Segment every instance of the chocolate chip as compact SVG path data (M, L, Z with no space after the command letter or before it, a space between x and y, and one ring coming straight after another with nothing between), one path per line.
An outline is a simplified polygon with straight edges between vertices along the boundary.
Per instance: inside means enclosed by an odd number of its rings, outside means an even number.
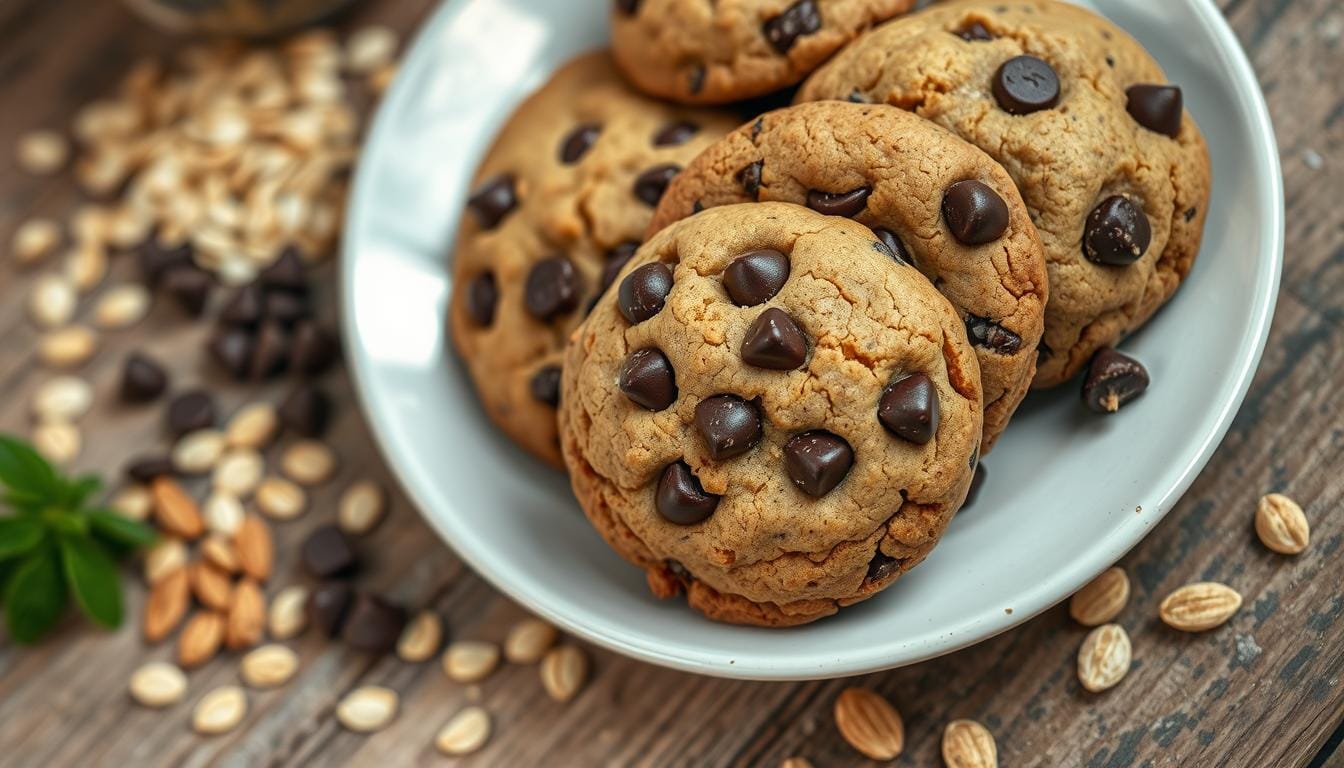
M149 457L140 457L132 460L125 466L124 471L127 477L134 482L148 484L159 477L170 476L174 474L174 467L170 458L165 456L153 456Z
M188 242L172 247L166 246L153 237L141 244L138 250L138 265L145 282L152 287L157 287L166 273L174 267L192 265L194 247Z
M166 409L166 419L168 430L173 436L180 436L198 430L213 427L216 422L216 411L213 397L203 390L191 390L178 395L171 400Z
M560 161L566 165L575 163L594 145L601 132L601 128L598 124L586 123L575 127L566 137L562 143L560 151Z
M466 300L467 313L472 322L479 327L489 327L492 323L498 298L498 291L496 281L493 272L487 271L476 276L467 286Z
M290 335L286 329L278 323L266 322L260 328L254 340L251 357L248 364L247 375L251 381L262 381L282 373L289 361L291 346Z
M939 420L939 405L936 388L930 378L924 373L916 373L896 379L884 389L878 403L878 419L885 428L895 435L910 442L923 445L932 440L937 431Z
M275 261L259 273L258 280L266 289L302 292L307 290L306 267L297 246L290 245L285 247Z
M356 555L348 537L340 528L333 524L323 524L314 529L305 539L301 547L301 557L304 568L312 576L323 579L351 573L357 565Z
M786 255L774 249L762 249L749 252L738 257L728 265L723 274L723 284L732 301L739 306L753 306L763 303L776 295L786 282L790 273L790 261Z
M903 561L885 554L878 550L869 564L866 577L868 581L877 582L883 581L895 571Z
M760 442L763 432L761 419L756 407L736 395L720 394L705 399L696 405L694 417L695 425L703 438L710 456L716 460L725 460L748 452Z
M293 373L303 376L317 376L329 369L339 356L339 343L335 333L329 329L313 321L307 320L301 322L295 327L291 340L291 349L289 368Z
M691 94L698 94L702 91L707 73L704 65L700 63L694 64L688 74L688 87Z
M814 0L799 0L788 7L782 13L767 20L762 27L764 36L773 48L781 54L786 54L800 37L816 33L821 29L821 16Z
M671 364L661 350L654 348L643 348L630 354L621 369L618 382L620 388L632 402L651 411L661 411L672 405L677 399L678 391L674 371Z
M965 321L969 338L974 345L987 348L999 354L1009 355L1017 353L1021 346L1021 336L986 318L973 315L968 315Z
M866 207L868 198L872 189L866 186L846 192L840 193L832 193L815 190L810 190L807 194L807 206L812 209L822 214L846 217L852 217L862 212Z
M291 391L282 402L278 410L281 422L288 429L305 437L319 437L324 434L329 424L333 409L331 400L327 394L320 389L311 385L300 385Z
M771 370L791 370L799 368L806 361L808 344L807 337L796 321L781 309L771 307L761 313L747 330L740 351L742 359L750 365Z
M335 637L340 634L354 597L354 592L350 585L344 582L334 581L320 584L310 593L306 608L310 623L320 632L327 637Z
M979 21L972 21L964 25L953 33L963 40L970 42L989 41L994 39L994 35Z
M509 212L515 208L518 202L515 193L513 176L509 174L500 174L485 181L472 193L468 200L468 207L474 215L480 227L487 230L495 228Z
M633 324L638 324L655 316L663 309L666 298L673 286L673 274L670 268L661 261L640 266L627 275L621 282L618 289L618 308L627 321Z
M853 464L854 459L853 450L845 440L831 433L823 431L813 431L794 436L784 446L785 467L788 475L799 489L813 497L821 497L833 489L845 478Z
M261 285L255 281L237 289L224 305L219 314L219 321L231 325L250 327L255 325L262 317L266 297Z
M533 375L529 383L529 389L533 399L554 408L558 406L560 399L560 389L562 368L558 365L550 364L542 367Z
M370 653L386 653L395 647L407 622L407 615L404 608L380 597L361 593L355 599L344 624L343 640L354 650Z
M987 475L987 471L984 464L978 464L975 468L971 483L970 483L967 495L959 511L963 511L972 505L976 499L983 485Z
M639 245L637 242L626 242L617 246L608 252L602 270L600 280L600 292L603 292L614 283L620 272L634 255Z
M1060 95L1060 85L1057 74L1047 62L1034 56L1020 55L1006 61L997 70L992 81L992 91L1001 109L1013 115L1024 115L1053 107L1058 103Z
M571 261L563 256L553 256L538 262L529 271L524 288L524 304L530 315L541 321L548 321L575 308L578 304L581 290L581 277Z
M862 93L856 89L850 92L850 94L846 97L846 101L853 103L864 104L869 103L868 98Z
M1092 358L1083 384L1082 397L1088 408L1097 413L1112 413L1144 392L1150 383L1149 373L1138 361L1108 346L1097 351Z
M702 199L697 199L693 202L692 209L692 213L697 214L705 209Z
M913 265L913 260L901 239L893 231L883 228L874 228L874 233L885 250L886 255L906 265Z
M1146 84L1138 84L1127 89L1127 111L1140 125L1150 130L1175 138L1180 132L1183 108L1183 96L1180 88L1173 86Z
M218 329L208 343L208 350L213 359L236 380L246 379L255 343L254 336L244 328L225 328Z
M656 206L674 177L680 172L681 168L675 164L661 164L648 169L642 173L636 178L633 188L634 195L649 206Z
M272 320L285 325L291 325L302 319L308 317L310 313L307 301L302 294L297 294L286 291L270 291L265 295L263 312L265 319Z
M736 173L735 178L742 186L745 193L753 200L759 200L759 192L762 180L763 160L758 160L741 169Z
M995 241L1005 233L1009 222L1009 212L1006 202L991 187L977 180L963 180L950 185L945 193L942 205L942 213L951 232L959 242L969 245L979 245Z
M1125 266L1134 263L1147 251L1151 238L1151 226L1142 209L1125 196L1115 195L1105 199L1092 210L1087 218L1082 246L1084 255L1093 262L1106 265Z
M1184 212L1183 216L1186 223L1188 223L1194 219L1198 212L1196 207L1190 207Z
M168 383L168 374L155 360L139 352L131 352L125 359L121 378L120 397L126 403L144 403L156 399L166 391Z
M763 130L763 125L764 117L757 117L752 123L750 130L752 140L755 141Z
M615 7L627 16L632 16L636 14L639 8L641 0L615 0Z
M680 121L669 124L658 131L653 138L653 145L657 147L682 145L691 139L699 130L699 126L693 122L685 121Z
M655 497L655 505L659 513L670 522L680 525L691 525L707 519L715 510L721 497L705 492L699 481L685 462L679 461L666 467L659 479Z
M161 286L177 303L185 312L194 317L202 316L207 304L213 280L208 273L192 264L171 267L163 276Z

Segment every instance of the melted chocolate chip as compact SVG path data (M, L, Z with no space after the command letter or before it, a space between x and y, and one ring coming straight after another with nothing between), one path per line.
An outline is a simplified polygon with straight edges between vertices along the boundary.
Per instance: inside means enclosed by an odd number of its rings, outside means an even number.
M1053 107L1058 103L1060 95L1060 84L1057 75L1051 66L1043 60L1032 56L1022 55L1008 60L999 67L992 80L992 91L1000 108L1012 115L1024 115Z
M467 204L481 228L489 230L497 226L507 214L517 206L517 201L514 185L514 178L508 174L500 174L484 181L470 196Z
M673 368L663 352L655 348L643 348L630 354L621 369L618 382L620 389L634 403L651 411L663 411L677 400L678 391Z
M686 121L680 121L669 124L658 131L653 137L653 145L658 147L682 145L691 139L699 130L699 126L692 122Z
M166 246L154 237L150 237L138 248L138 265L145 282L151 287L157 287L164 276L174 267L193 264L194 249L189 241L177 246Z
M879 550L875 554L869 564L866 577L868 581L878 582L883 581L897 570L902 561L884 554Z
M799 489L813 497L821 497L839 485L851 469L854 459L853 450L845 440L831 433L823 431L813 431L794 436L784 446L785 465L788 475Z
M563 256L553 256L538 262L529 271L524 288L524 304L530 315L544 322L570 311L578 305L581 289L581 277L571 261Z
M821 29L821 17L815 0L799 0L788 7L780 14L767 20L762 27L763 34L772 47L781 54L786 54L800 37L816 33Z
M561 370L560 365L550 364L542 367L533 375L529 383L529 391L534 400L554 408L558 406L560 400Z
M1150 382L1149 373L1138 361L1108 346L1097 351L1091 361L1083 384L1082 397L1088 408L1097 413L1114 413L1121 407L1145 392Z
M655 316L663 309L666 298L673 286L673 273L667 265L660 261L640 266L634 270L623 279L618 289L618 307L623 316L632 324L638 324Z
M1009 212L1006 202L991 187L977 180L963 180L950 185L945 193L942 205L943 217L953 235L959 242L969 245L979 245L995 241L1002 236L1007 229L1009 221Z
M474 277L467 287L466 301L467 315L477 327L488 327L492 324L498 297L498 290L494 272L486 271Z
M816 190L810 190L807 194L807 206L812 209L822 214L846 217L852 217L862 212L866 207L868 198L871 193L871 187L861 187L847 192L839 193L832 193Z
M1117 266L1128 266L1141 258L1148 248L1151 238L1151 228L1148 218L1141 209L1125 196L1115 195L1105 199L1090 212L1086 222L1082 246L1084 255L1095 263Z
M1021 336L986 318L973 315L968 315L965 321L970 341L976 346L987 348L999 354L1009 355L1017 353L1021 346Z
M681 168L675 164L662 164L650 168L642 173L636 178L633 188L634 195L640 200L650 206L656 206L674 177L680 172Z
M720 394L705 399L696 405L694 418L697 429L703 438L710 456L716 460L725 460L748 452L758 444L762 437L762 422L756 407L736 395Z
M776 295L786 282L790 273L790 263L787 255L772 249L762 249L743 254L730 263L723 273L723 284L731 300L739 306L753 306L763 303Z
M883 426L893 434L907 441L917 444L925 444L932 440L937 431L939 420L939 406L936 387L925 373L915 373L892 382L884 390L878 402L878 419Z
M743 361L755 367L773 370L794 370L805 364L808 348L807 337L796 321L781 309L771 307L761 313L747 330L740 351Z
M563 164L572 164L576 162L591 149L600 134L601 129L599 125L590 123L578 125L569 133L562 143L559 156Z
M913 265L913 260L903 242L895 233L888 229L879 227L873 230L883 248L887 256L907 265Z
M690 525L701 522L709 517L715 510L720 500L719 496L707 493L686 463L679 461L668 466L660 476L655 495L655 506L659 513L670 522L680 525Z
M759 192L762 178L763 160L758 160L739 170L735 176L736 180L740 183L745 193L753 200L759 200Z
M1150 130L1174 138L1179 135L1183 109L1183 96L1180 88L1173 86L1146 84L1138 84L1127 89L1127 111L1140 125Z

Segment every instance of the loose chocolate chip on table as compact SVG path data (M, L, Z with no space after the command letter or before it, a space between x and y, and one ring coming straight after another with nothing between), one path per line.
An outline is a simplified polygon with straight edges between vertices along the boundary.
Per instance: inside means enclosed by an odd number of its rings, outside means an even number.
M560 159L563 164L572 164L578 161L595 143L602 130L598 124L586 123L575 127L566 137L562 143L560 151Z
M786 282L790 273L790 261L786 255L774 249L762 249L749 252L738 257L728 265L723 274L723 284L731 300L739 306L752 306L763 303L776 295Z
M154 400L166 391L168 383L168 374L155 360L139 352L132 352L125 359L121 380L120 395L123 401L131 403L142 403Z
M199 317L206 308L213 280L207 272L193 265L189 264L172 267L164 274L161 284L162 289L172 296L183 310L194 317Z
M468 200L468 207L474 215L482 229L492 229L498 225L506 215L516 207L517 203L513 177L508 174L500 174L484 181L472 194Z
M978 464L975 469L971 483L966 497L959 511L963 511L972 505L976 499L983 485L987 475L987 470L983 464Z
M372 653L386 653L394 648L407 622L407 616L404 608L375 595L359 594L355 599L344 624L343 640L354 650Z
M493 272L486 271L472 279L467 288L467 314L477 327L488 327L492 323L498 296L497 284Z
M538 262L529 270L524 289L524 303L529 313L538 320L547 321L576 307L580 298L581 278L571 261L563 256L553 256Z
M1083 240L1083 252L1088 259L1099 264L1125 266L1134 263L1147 251L1151 237L1151 226L1142 209L1125 196L1115 195L1105 199L1092 210L1087 218Z
M661 164L648 169L642 173L636 178L633 188L634 195L649 206L656 206L674 177L681 171L680 166L673 164Z
M1009 221L1009 210L1004 200L991 187L977 180L962 180L954 183L948 187L943 198L942 211L945 220L954 237L963 244L979 245L991 242L1002 236L1007 229Z
M601 274L600 291L604 292L611 285L624 267L634 255L639 245L637 242L626 242L618 245L607 253Z
M551 364L542 367L533 375L529 383L530 393L535 400L551 407L557 407L560 399L561 369L559 365Z
M174 436L180 436L198 430L213 427L216 422L216 411L213 397L202 390L192 390L178 395L169 402L166 411L166 419L169 432Z
M329 396L320 389L311 385L300 385L291 391L282 402L279 411L281 421L285 427L300 435L307 437L320 437L328 427L333 408Z
M686 143L698 132L699 128L695 123L687 121L680 121L669 124L658 131L653 138L653 145L658 147L667 146L676 146Z
M1053 107L1058 103L1060 95L1060 83L1057 75L1051 66L1043 60L1029 55L1020 55L1006 61L999 68L992 79L992 91L1000 107L1009 114L1024 115Z
M627 321L633 324L638 324L655 316L663 309L666 298L673 286L673 273L665 263L655 262L637 267L622 280L618 289L618 308Z
M704 440L711 457L716 460L725 460L748 452L758 444L762 437L762 422L756 407L736 395L722 394L708 397L696 405L694 418L696 426Z
M246 379L255 343L254 336L246 330L239 328L226 328L219 328L208 343L208 350L215 361L236 380Z
M853 450L844 439L825 431L813 431L794 436L785 445L784 454L787 473L797 487L804 492L814 497L823 496L838 485L848 473L854 461Z
M287 291L270 291L265 294L263 313L265 319L275 321L286 325L290 325L310 315L308 304L304 296Z
M742 186L745 193L754 200L758 200L762 177L763 161L755 161L737 172L736 179Z
M630 354L621 369L618 382L620 388L633 403L652 411L660 411L675 403L678 393L674 370L663 352L655 348L643 348Z
M807 356L807 337L796 321L781 309L771 307L762 312L747 330L741 348L741 357L747 364L760 368L775 370L793 370L803 365Z
M878 419L887 430L904 440L921 445L929 442L937 432L939 420L939 407L936 387L926 374L917 373L896 379L886 387L880 397L878 407Z
M763 33L767 40L778 53L785 54L790 50L798 38L815 33L821 29L821 20L820 13L814 0L800 0L787 8L780 14L767 20L762 27Z
M152 236L138 248L138 265L145 282L152 287L157 287L166 273L172 268L192 264L193 247L189 242L176 246L165 246Z
M355 569L357 562L355 553L348 537L340 528L333 524L324 524L313 530L304 541L301 548L301 555L303 566L308 573L317 578L330 578L335 576L348 574Z
M615 0L615 7L627 16L632 16L638 11L641 0Z
M153 456L135 458L125 466L124 471L127 477L134 482L148 484L158 477L171 476L175 471L171 459L166 456Z
M219 320L224 323L231 325L252 327L261 319L264 309L266 296L260 284L254 281L237 289L220 311Z
M306 607L310 622L326 637L335 637L340 634L354 597L353 588L345 582L333 581L320 584L311 592Z
M1127 89L1127 111L1140 125L1150 130L1174 138L1179 135L1183 108L1183 97L1180 87L1149 84L1138 84Z
M300 292L307 291L306 268L297 246L290 245L285 247L275 261L259 273L258 279L265 288Z
M974 345L987 348L997 353L1006 355L1015 354L1021 348L1021 336L986 318L973 315L968 315L965 321L969 338Z
M687 464L679 461L668 466L661 475L656 490L655 505L659 513L670 522L681 525L691 525L707 519L715 510L721 497L706 492Z
M807 194L807 206L812 209L822 214L846 217L852 217L863 211L866 207L868 198L871 193L871 187L861 187L856 189L841 193L832 193L816 190L810 190Z
M1097 413L1112 413L1144 392L1150 383L1149 375L1145 368L1135 359L1109 347L1097 350L1091 361L1083 384L1082 397L1088 408Z
M248 366L248 377L255 382L265 380L282 372L288 363L291 349L291 338L289 332L278 323L266 322L260 328L255 338L251 356Z
M886 250L888 256L904 264L913 265L913 260L903 242L895 233L888 229L879 227L873 230L879 241Z
M304 320L295 327L292 337L291 352L289 364L291 372L304 376L316 376L326 371L336 360L339 355L339 343L334 332L312 320Z
M970 42L985 41L993 40L994 36L980 21L974 21L953 32L963 40Z
M902 561L887 555L878 550L868 565L867 578L870 581L883 581L896 569Z

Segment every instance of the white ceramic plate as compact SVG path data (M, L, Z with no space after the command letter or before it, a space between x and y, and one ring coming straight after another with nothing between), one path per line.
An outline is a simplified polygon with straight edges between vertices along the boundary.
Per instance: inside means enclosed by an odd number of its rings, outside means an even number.
M1216 182L1201 257L1176 299L1124 347L1145 362L1155 382L1147 394L1115 418L1095 418L1081 408L1073 386L1028 399L986 463L989 478L975 505L957 518L930 558L882 595L802 629L768 630L710 623L676 600L660 602L650 596L642 572L622 562L587 524L562 475L523 455L490 428L444 332L451 243L471 174L501 121L523 97L573 54L605 44L607 0L449 0L424 27L377 115L357 172L345 237L342 282L345 336L357 386L383 451L413 500L442 537L484 577L528 608L592 642L653 663L714 675L770 680L849 675L916 662L984 640L1060 601L1135 545L1177 501L1218 445L1243 397L1263 349L1277 289L1282 253L1282 185L1272 128L1252 70L1223 19L1210 0L1097 0L1095 6L1146 44L1184 93L1188 106L1208 136Z

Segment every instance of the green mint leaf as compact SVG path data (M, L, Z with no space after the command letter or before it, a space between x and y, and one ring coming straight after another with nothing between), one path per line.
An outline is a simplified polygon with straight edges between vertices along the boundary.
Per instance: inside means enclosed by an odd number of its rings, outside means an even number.
M53 499L59 494L60 482L53 467L29 445L23 441L7 435L0 435L0 482L9 489L9 496L32 500L41 499Z
M101 509L94 509L86 512L92 533L100 539L136 548L151 546L157 539L157 534L152 527L129 519L112 511Z
M62 496L61 501L64 506L73 509L83 506L90 496L99 491L102 486L102 479L95 475L88 474L72 479L65 479L61 481L62 489Z
M15 557L29 552L41 542L43 535L43 525L35 518L30 516L0 517L0 560Z
M123 613L119 575L114 563L98 542L86 535L62 534L59 538L62 565L66 579L83 613L93 621L107 628L115 628L120 625Z
M16 642L28 644L36 641L52 627L62 615L66 601L66 591L56 551L49 547L42 547L21 563L10 579L5 592L5 609L9 634Z

